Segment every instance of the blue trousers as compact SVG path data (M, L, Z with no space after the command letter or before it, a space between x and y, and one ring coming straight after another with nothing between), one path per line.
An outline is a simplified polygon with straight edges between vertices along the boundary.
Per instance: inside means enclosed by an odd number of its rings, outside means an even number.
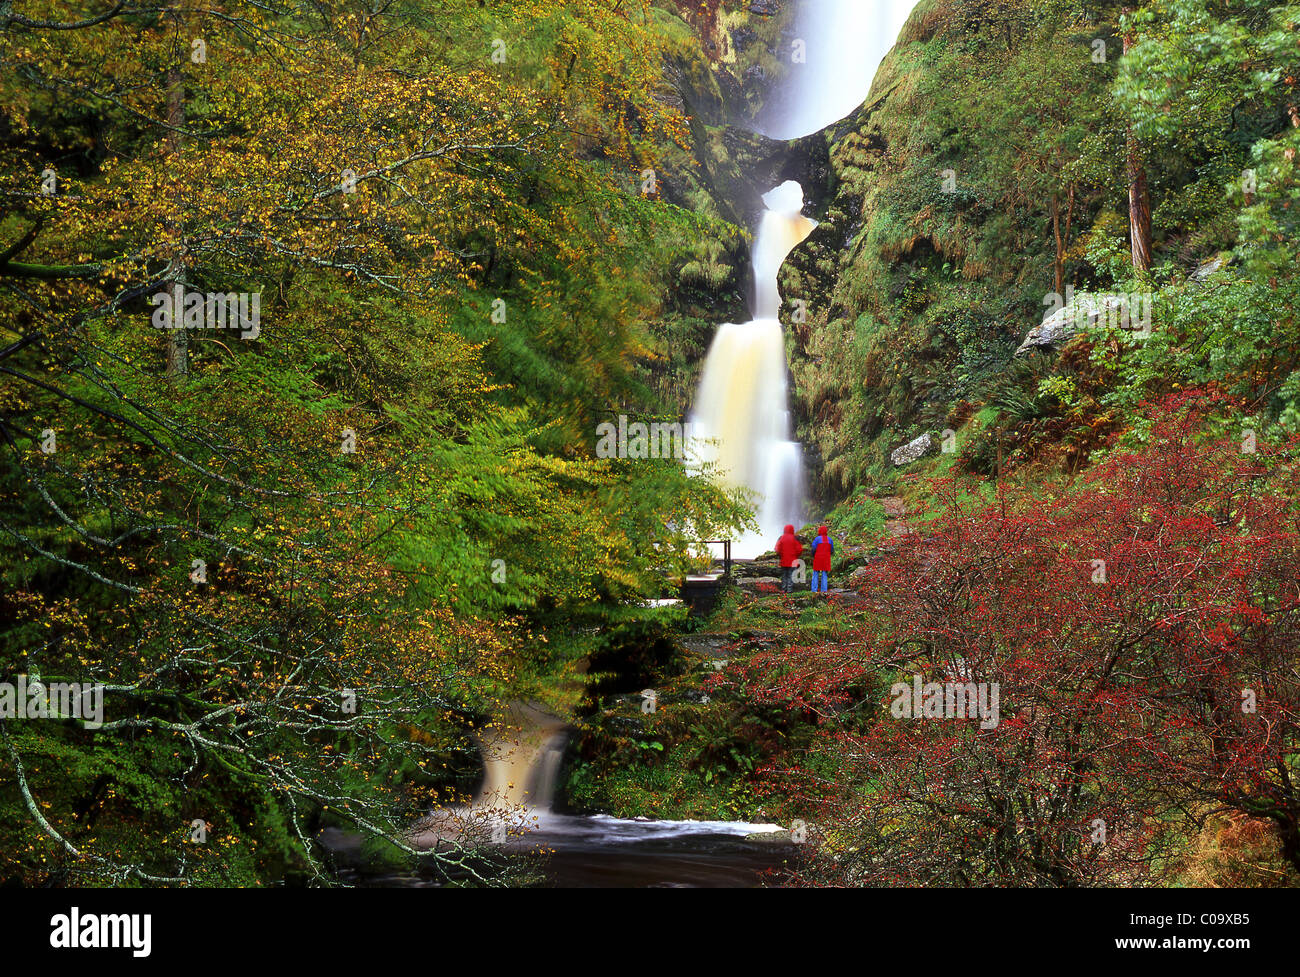
M812 571L811 580L811 591L815 593L818 592L828 592L828 571Z

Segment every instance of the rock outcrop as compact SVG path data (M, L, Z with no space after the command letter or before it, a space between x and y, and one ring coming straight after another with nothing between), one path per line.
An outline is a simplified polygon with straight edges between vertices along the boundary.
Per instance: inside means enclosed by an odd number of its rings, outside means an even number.
M912 463L929 453L933 446L933 438L928 432L892 451L889 459L896 466L902 466Z
M1016 351L1015 356L1024 356L1037 349L1052 349L1060 347L1083 328L1094 325L1100 321L1127 321L1129 312L1126 297L1105 295L1100 296L1080 295L1048 316L1038 325L1031 329Z

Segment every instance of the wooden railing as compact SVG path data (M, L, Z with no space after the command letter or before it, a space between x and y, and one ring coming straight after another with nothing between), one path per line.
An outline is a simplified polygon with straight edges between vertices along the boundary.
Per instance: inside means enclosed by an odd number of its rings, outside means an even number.
M722 539L720 540L711 540L699 541L705 545L722 544L724 548L724 579L730 583L732 562L731 555L731 539Z

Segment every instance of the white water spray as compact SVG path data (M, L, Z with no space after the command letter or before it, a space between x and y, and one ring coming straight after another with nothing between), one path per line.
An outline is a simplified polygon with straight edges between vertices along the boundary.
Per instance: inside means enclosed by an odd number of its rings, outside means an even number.
M788 72L773 108L761 130L772 139L797 139L825 128L855 111L867 98L879 64L894 45L900 31L918 0L802 0L794 19L794 43L802 42L801 59L792 50L785 58Z
M781 303L776 278L785 256L817 226L802 214L802 190L791 180L764 196L766 209L753 245L756 319L744 324L726 323L719 328L707 357L691 422L697 460L715 464L728 485L748 487L757 494L759 531L732 542L733 557L751 558L769 548L786 522L802 523L802 459L799 445L792 440L783 332L777 314Z
M778 318L781 302L777 281L783 260L817 225L802 214L804 192L796 181L787 181L763 196L764 210L753 244L752 262L755 284L754 320L744 324L725 323L719 327L706 359L691 421L696 461L715 464L724 485L747 488L756 495L758 531L732 542L732 556L749 559L771 548L787 523L804 523L802 452L792 436L783 332ZM794 28L804 44L805 60L792 65L783 105L765 128L773 138L792 139L816 132L855 110L865 100L880 61L888 51L917 0L803 0Z

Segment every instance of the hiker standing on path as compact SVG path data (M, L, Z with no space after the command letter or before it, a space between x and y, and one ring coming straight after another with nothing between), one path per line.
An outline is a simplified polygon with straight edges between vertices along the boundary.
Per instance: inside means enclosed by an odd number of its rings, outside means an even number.
M827 526L822 524L818 529L818 533L812 544L812 565L811 592L827 594L829 582L828 576L831 568L831 560L834 550L834 544L829 536Z
M793 589L793 572L795 565L803 550L803 545L795 535L793 525L785 525L784 533L776 543L775 550L781 569L781 589L783 593L791 593Z

